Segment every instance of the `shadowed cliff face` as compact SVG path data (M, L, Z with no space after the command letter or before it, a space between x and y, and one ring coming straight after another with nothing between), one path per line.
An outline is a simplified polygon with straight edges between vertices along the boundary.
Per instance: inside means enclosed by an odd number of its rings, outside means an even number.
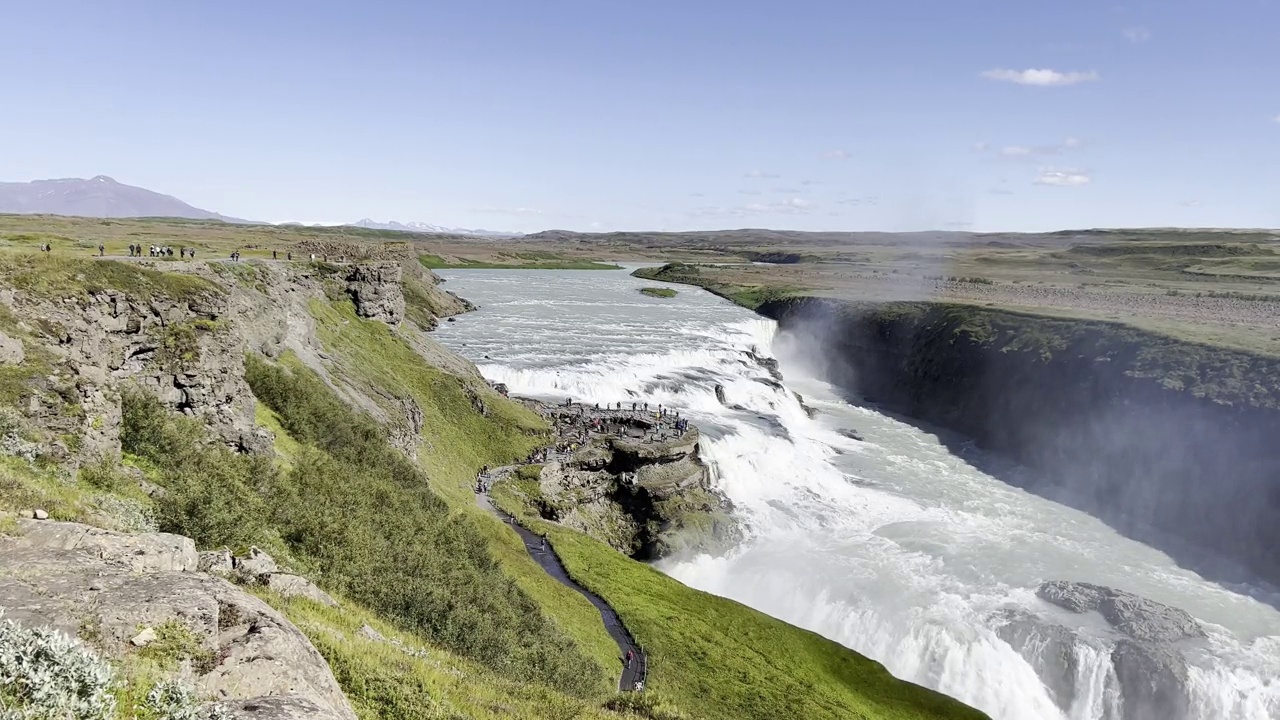
M1243 580L1252 575L1280 584L1280 424L1275 398L1280 361L1183 343L1114 325L1044 319L971 307L915 304L856 307L823 300L802 299L767 304L759 310L788 330L809 339L826 365L829 379L862 400L963 434L1032 468L1035 472L1002 475L1007 481L1090 512L1124 532L1161 547L1183 563L1218 579ZM1248 575L1234 571L1211 555L1233 560L1248 569Z

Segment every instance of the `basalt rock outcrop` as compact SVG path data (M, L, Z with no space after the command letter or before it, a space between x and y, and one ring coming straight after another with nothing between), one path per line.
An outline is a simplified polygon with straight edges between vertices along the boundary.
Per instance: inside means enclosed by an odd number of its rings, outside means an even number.
M1157 545L1204 574L1236 582L1259 576L1280 583L1280 457L1280 360L1216 347L1203 346L1117 324L1031 316L987 308L929 303L854 304L814 297L765 302L758 310L809 346L828 368L829 378L856 399L871 399L888 410L966 435L982 447L1007 454L1035 471L1006 478L1040 494L1087 511L1129 535Z
M324 659L298 629L271 607L223 579L196 571L200 560L190 538L163 534L123 535L79 524L48 521L19 521L18 537L0 537L0 604L6 618L23 625L52 627L87 643L112 659L123 660L155 640L159 628L179 627L199 645L176 673L208 700L218 701L235 718L354 720L355 716Z
M1105 709L1106 720L1182 720L1189 717L1188 667L1180 646L1204 637L1203 628L1186 612L1121 590L1086 583L1052 581L1041 584L1036 593L1042 600L1075 614L1098 613L1114 631L1115 635L1091 638L1051 620L1043 619L1024 611L1009 611L997 620L997 634L1018 652L1036 669L1057 705L1067 712L1075 699L1077 672L1082 662L1082 645L1096 645L1100 651L1109 653L1114 675L1107 679L1117 700Z
M243 376L244 341L229 328L227 293L213 282L173 295L105 289L85 292L44 293L7 289L0 292L0 304L12 314L29 342L23 354L36 353L49 369L49 375L33 379L36 386L23 409L26 415L55 438L72 435L78 438L78 448L63 448L62 455L77 455L86 461L119 455L120 391L131 386L150 392L169 408L202 421L233 446L252 450L270 442L253 428L254 403ZM51 446L64 443L56 438Z
M568 410L534 403L535 407L552 419L562 436L559 452L552 452L543 463L526 467L522 485L542 517L582 531L631 556L647 560L683 552L723 552L738 538L738 528L729 515L729 501L713 489L707 466L698 457L699 432L691 424L682 433L649 419L651 414L595 410ZM602 421L598 431L585 430L596 416Z
M349 267L345 275L346 289L353 302L358 316L379 320L392 325L399 324L405 315L405 301L402 288L402 269L398 263L378 263L376 264L359 264Z

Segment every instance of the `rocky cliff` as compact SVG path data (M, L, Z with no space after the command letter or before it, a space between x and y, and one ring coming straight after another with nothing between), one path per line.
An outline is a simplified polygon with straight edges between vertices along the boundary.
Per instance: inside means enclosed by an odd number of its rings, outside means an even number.
M673 421L660 422L650 413L556 405L526 401L552 422L559 434L555 448L537 463L515 469L515 483L525 502L535 508L542 518L585 532L635 559L650 560L683 552L724 552L739 538L737 524L730 518L730 502L711 487L708 469L698 456L699 432L692 424L676 430Z
M1273 440L1280 429L1280 360L1192 344L1107 323L1050 319L968 306L910 303L861 306L819 299L804 298L766 302L758 310L810 342L836 382L848 390L855 402L866 402L967 435L983 446L1009 454L1035 471L1005 479L1091 512L1124 531L1157 544L1203 572L1238 579L1221 557L1232 559L1256 575L1280 583L1280 557L1273 550L1280 538L1280 451Z

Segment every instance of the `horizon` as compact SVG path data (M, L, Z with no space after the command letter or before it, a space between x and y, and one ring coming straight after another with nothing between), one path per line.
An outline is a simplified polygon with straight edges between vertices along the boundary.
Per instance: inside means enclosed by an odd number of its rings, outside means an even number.
M1088 2L1066 7L1010 7L987 0L963 7L923 0L882 7L846 7L812 0L784 7L764 2L605 8L569 0L537 8L495 0L407 7L392 3L283 5L269 8L190 7L138 1L107 8L88 2L44 3L15 10L14 25L25 28L0 50L0 58L25 69L8 94L14 111L0 118L8 182L106 175L224 215L272 223L349 224L361 218L527 233L553 228L577 232L699 232L744 224L806 232L1055 232L1067 228L1265 229L1280 226L1273 188L1280 187L1280 94L1261 92L1248 79L1280 71L1266 28L1280 23L1280 4L1259 2L1131 4Z

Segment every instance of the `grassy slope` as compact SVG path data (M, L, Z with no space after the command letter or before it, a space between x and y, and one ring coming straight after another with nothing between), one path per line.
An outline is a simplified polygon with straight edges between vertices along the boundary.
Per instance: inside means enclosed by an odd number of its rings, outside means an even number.
M524 456L540 442L545 427L534 413L491 392L484 397L491 416L486 417L475 411L460 379L429 366L384 324L357 318L349 304L316 303L312 306L321 339L337 359L337 371L355 383L400 396L411 395L423 410L425 440L418 457L432 479L433 489L457 511L474 517L477 529L488 538L492 550L504 569L580 647L606 669L616 666L616 648L601 627L597 611L577 593L550 580L528 556L516 535L474 505L472 487L477 471L484 465L496 466Z
M853 718L905 720L917 718L985 718L983 714L941 694L893 678L883 666L818 635L787 624L735 602L697 591L580 533L537 519L503 484L495 488L495 498L503 508L518 515L525 525L547 533L574 579L609 602L649 656L649 688L658 691L671 702L698 718L731 720L789 718Z

